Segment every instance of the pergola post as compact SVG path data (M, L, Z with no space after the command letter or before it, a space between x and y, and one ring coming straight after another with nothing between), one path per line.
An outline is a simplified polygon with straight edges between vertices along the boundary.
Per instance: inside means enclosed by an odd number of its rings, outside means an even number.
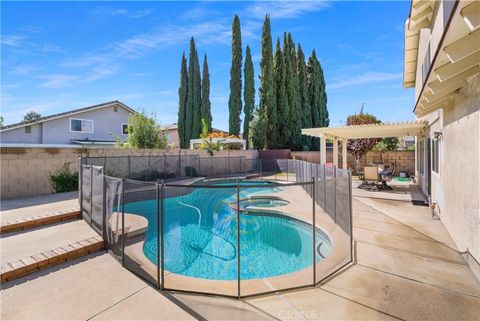
M326 164L326 138L327 137L323 136L319 138L320 140L320 164L322 165Z
M342 142L342 168L345 170L347 170L347 139L343 139Z
M333 143L333 163L336 169L337 167L338 169L338 157L339 159L338 150L338 139L336 138L334 138Z

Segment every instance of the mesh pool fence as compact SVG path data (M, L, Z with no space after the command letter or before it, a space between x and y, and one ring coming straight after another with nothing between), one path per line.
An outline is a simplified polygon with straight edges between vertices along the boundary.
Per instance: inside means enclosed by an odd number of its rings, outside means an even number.
M315 285L352 262L351 174L347 171L299 160L287 159L262 160L239 157L190 157L174 158L161 156L157 157L91 157L81 160L80 181L80 204L83 219L103 236L107 249L126 268L159 289L242 298Z

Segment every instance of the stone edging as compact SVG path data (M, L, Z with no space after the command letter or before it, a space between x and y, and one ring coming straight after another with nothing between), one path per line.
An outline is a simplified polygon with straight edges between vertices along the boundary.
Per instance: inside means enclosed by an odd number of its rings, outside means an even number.
M41 269L59 264L69 260L90 254L98 251L104 249L104 243L101 236L96 236L77 242L66 245L47 251L27 257L22 259L7 263L1 266L1 283L9 281L37 271Z
M12 222L2 222L0 225L0 234L2 234L22 230L24 230L40 226L51 224L58 222L80 218L80 212L78 209L77 211L59 212L25 218L21 218L16 220Z

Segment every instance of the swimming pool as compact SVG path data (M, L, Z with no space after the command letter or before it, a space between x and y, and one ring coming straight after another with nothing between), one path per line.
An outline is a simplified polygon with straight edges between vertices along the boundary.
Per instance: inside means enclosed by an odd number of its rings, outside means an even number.
M227 186L223 188L193 188L190 192L176 197L173 192L164 199L164 259L165 271L192 277L220 280L237 280L237 212L229 205L236 200L237 188L230 188L232 181L213 181L208 184ZM309 267L313 264L312 237L312 225L277 212L251 212L240 215L240 275L242 279L253 279L270 277L298 271ZM125 204L125 212L145 216L149 221L144 248L145 255L152 263L157 264L157 235L156 200L149 200ZM268 182L257 182L241 181L240 198L247 198L253 195L268 195L283 189ZM316 262L330 255L331 242L327 235L317 227L316 232ZM266 187L248 187L261 184Z

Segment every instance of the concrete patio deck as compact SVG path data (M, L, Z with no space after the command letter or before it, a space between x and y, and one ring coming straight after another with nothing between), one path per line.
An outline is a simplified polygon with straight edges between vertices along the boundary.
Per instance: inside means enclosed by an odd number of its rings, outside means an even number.
M232 320L317 320L321 319L338 320L480 320L480 283L470 270L440 221L431 219L427 207L413 205L407 196L384 195L377 192L364 193L354 188L353 211L353 226L356 263L318 287L309 289L244 300L237 300L157 291L125 269L109 254L98 254L75 260L2 284L1 299L1 320L51 319L158 320L172 319L179 320L197 319Z

